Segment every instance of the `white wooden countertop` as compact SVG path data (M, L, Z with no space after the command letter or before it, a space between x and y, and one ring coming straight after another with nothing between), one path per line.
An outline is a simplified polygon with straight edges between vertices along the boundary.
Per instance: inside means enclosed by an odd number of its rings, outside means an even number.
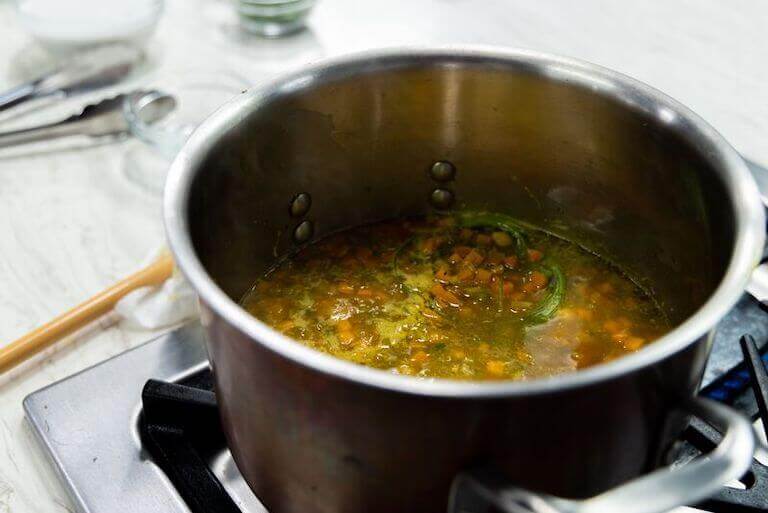
M146 73L134 79L135 85L158 79L172 81L178 72L233 70L254 84L279 72L318 58L367 48L408 44L496 44L570 55L610 67L644 81L678 99L708 120L740 151L763 164L768 163L768 5L764 0L661 0L638 2L595 0L321 0L310 19L311 30L287 40L267 41L241 36L232 25L231 4L225 0L169 0L156 35L148 45L151 62ZM163 243L159 199L138 189L124 175L124 164L137 141L88 146L80 143L48 144L0 153L0 344L6 343L134 270L151 249ZM44 356L0 384L0 513L71 511L70 503L23 419L22 399L31 392L151 338L151 333L104 322L68 340L65 347ZM0 0L0 89L11 86L38 64L41 53L17 23L10 0ZM45 115L37 111L23 121L36 122Z

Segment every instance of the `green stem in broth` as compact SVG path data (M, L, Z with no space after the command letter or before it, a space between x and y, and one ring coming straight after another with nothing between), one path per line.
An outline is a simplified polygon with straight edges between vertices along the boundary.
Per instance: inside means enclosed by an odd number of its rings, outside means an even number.
M469 228L491 228L503 231L510 235L515 242L517 255L527 258L528 245L525 237L524 228L512 217L498 213L465 211L457 214L459 225ZM539 324L547 321L552 318L559 308L565 296L565 290L566 280L560 268L552 263L541 265L541 270L548 276L550 280L546 297L538 303L525 314L525 322L532 324ZM499 300L500 310L502 306L502 296L500 292Z
M408 247L420 238L417 236L411 236L401 246L397 248L393 256L392 263L392 267L394 274L402 279L402 286L408 291L413 294L418 294L424 292L417 288L409 285L407 279L408 273L400 269L399 264L399 259L404 251Z
M400 270L398 264L398 260L400 256L405 249L407 247L417 238L414 236L409 238L399 247L398 247L393 256L392 265L394 273L399 275L404 273Z
M531 324L537 324L545 322L554 316L564 299L565 295L566 282L565 277L560 268L556 264L542 265L542 270L550 279L546 297L531 308L525 315L525 321Z

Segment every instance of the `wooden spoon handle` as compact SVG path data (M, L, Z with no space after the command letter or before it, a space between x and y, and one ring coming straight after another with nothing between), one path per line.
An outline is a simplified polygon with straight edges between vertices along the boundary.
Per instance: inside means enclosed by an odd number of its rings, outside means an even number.
M127 277L93 297L0 349L0 375L65 336L93 321L113 309L114 305L123 297L134 290L146 286L159 285L172 275L174 267L173 258L168 254L164 254L147 267Z

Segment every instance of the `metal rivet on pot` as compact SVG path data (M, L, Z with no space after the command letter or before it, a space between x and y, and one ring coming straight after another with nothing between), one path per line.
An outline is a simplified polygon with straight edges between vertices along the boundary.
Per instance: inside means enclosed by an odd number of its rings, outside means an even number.
M440 209L444 209L448 208L453 204L454 200L454 194L451 190L438 188L433 190L430 196L430 201L434 207Z
M295 217L299 217L303 216L308 213L311 206L311 197L307 192L303 192L294 196L294 197L291 201L290 208L290 212L291 216Z
M304 220L295 228L293 238L296 243L303 243L308 241L313 235L314 229L313 223L307 220Z
M448 182L455 179L456 169L452 163L448 161L437 161L430 167L430 175L433 180L440 182Z

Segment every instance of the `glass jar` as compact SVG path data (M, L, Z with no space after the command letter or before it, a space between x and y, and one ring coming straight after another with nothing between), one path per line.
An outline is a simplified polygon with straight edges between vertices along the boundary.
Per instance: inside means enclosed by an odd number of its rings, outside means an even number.
M315 4L315 0L234 0L241 25L246 31L265 37L279 37L296 32L304 28L307 16Z

